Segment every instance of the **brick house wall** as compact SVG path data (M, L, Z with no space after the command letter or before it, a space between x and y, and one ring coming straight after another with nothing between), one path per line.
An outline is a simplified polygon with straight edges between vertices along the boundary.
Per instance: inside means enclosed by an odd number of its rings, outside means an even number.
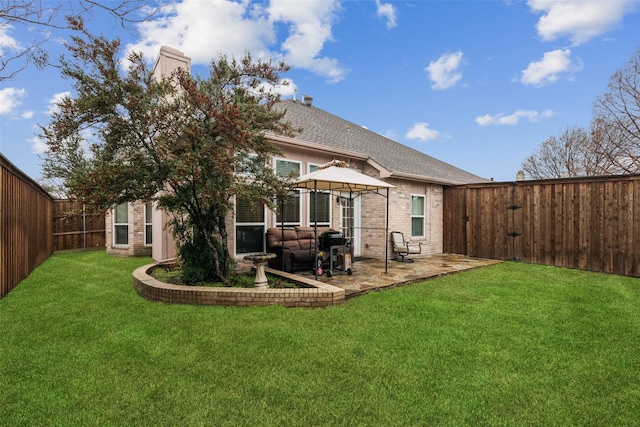
M407 240L422 243L422 255L429 255L442 253L443 247L443 186L438 184L432 184L401 179L385 179L396 187L389 190L389 231L401 231ZM366 194L362 196L361 220L363 225L362 236L362 256L381 259L385 257L385 239L389 239L389 235L385 235L386 198L375 194ZM413 195L425 197L425 209L424 238L411 238L411 201ZM372 167L368 165L360 172L379 179L379 173ZM393 257L391 244L388 243L388 257Z
M408 240L422 243L422 255L442 253L443 243L443 185L389 178L385 180L397 187L389 189L389 231L401 231ZM382 189L380 194L365 193L358 196L360 200L360 256L384 259L386 242L389 237L385 229L386 207L386 190ZM365 174L379 179L379 172L364 161L312 153L285 150L283 158L300 161L302 172L307 173L309 164L323 164L335 158L348 162L350 166ZM161 212L155 212L153 222L154 233L153 258L157 261L169 259L176 255L175 244L168 230L164 226L167 217ZM143 245L144 239L143 204L136 208L132 205L133 231L130 240L133 244L126 248L110 246L109 251L125 255L147 254L149 249ZM425 236L419 239L411 238L411 195L425 196ZM244 254L235 254L235 219L233 215L229 215L226 222L228 235L228 246L241 271L250 268L251 264L243 261ZM336 193L331 196L331 228L340 230L340 205L335 201ZM308 226L308 193L303 190L301 208L301 226ZM274 212L267 211L265 219L265 229L277 226ZM112 234L113 228L108 216L107 231ZM388 258L394 258L390 242L388 248ZM108 234L108 242L113 243L112 235Z
M107 253L122 256L150 256L152 252L152 245L145 245L145 211L143 202L139 201L138 202L128 203L128 244L124 245L116 245L114 237L114 226L113 221L114 211L110 210L105 216L106 242L106 247Z

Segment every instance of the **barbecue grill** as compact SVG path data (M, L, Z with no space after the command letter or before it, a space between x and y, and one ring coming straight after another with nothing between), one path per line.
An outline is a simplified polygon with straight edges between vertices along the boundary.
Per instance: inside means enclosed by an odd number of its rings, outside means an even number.
M322 253L322 261L329 264L329 268L327 271L327 276L332 277L334 266L338 269L346 272L350 275L352 274L351 263L351 249L349 245L349 240L345 238L342 232L332 230L321 233L318 239L318 246Z
M322 250L326 251L330 250L331 246L343 246L347 243L342 232L336 231L331 230L329 231L322 232L319 238L319 246Z

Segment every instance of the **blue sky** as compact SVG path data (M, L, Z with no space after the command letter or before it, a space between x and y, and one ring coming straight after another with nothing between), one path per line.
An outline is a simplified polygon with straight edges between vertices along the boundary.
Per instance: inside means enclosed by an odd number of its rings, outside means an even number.
M544 1L383 1L277 0L269 1L183 0L163 9L154 19L137 25L134 31L123 31L112 18L98 15L87 27L113 37L119 36L128 49L140 50L153 62L161 45L177 48L193 59L193 73L204 75L207 65L220 52L241 57L247 49L255 56L283 59L293 68L284 77L292 83L282 93L284 99L292 97L293 90L313 96L315 106L482 177L503 181L513 180L522 163L546 138L560 133L566 126L589 126L594 100L606 91L610 75L625 64L640 44L640 2L616 0ZM27 68L0 86L0 150L9 160L36 180L40 175L40 158L45 147L37 137L39 124L47 125L54 100L72 90L72 82L61 79L58 70ZM0 51L7 56L15 46L28 45L35 35L29 28L0 26ZM65 51L62 44L69 33L53 32L46 46L53 57Z

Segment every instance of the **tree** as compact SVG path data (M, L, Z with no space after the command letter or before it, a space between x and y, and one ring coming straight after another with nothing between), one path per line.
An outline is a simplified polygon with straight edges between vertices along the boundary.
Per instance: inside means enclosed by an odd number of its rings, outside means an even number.
M594 115L588 131L578 127L568 128L557 137L553 136L542 143L535 152L523 161L522 168L531 178L536 179L640 173L640 46L627 65L619 69L611 76L607 92L598 98L594 106Z
M627 64L618 70L611 76L607 92L596 100L594 111L595 120L599 129L599 137L597 141L600 146L599 151L606 156L611 164L613 173L627 174L640 173L640 45Z
M11 78L24 69L33 61L39 66L44 66L48 64L49 58L45 44L51 39L53 32L57 31L73 29L75 23L90 19L96 14L105 13L114 18L123 27L127 27L131 23L144 21L154 14L155 10L148 7L151 1L125 0L77 0L73 2L53 2L38 0L1 0L0 5L0 38L4 38L0 52L0 82ZM26 45L13 41L7 33L12 27L21 26L27 27L33 36L30 42Z
M567 127L558 137L552 136L543 142L535 152L523 161L522 168L531 179L547 179L585 176L594 174L598 167L597 155L589 147L589 134L583 129L579 127L571 128Z
M235 197L276 208L273 201L286 192L286 182L265 164L280 151L265 137L265 133L291 135L291 126L281 121L283 113L271 108L279 97L266 88L281 84L279 74L289 69L282 63L276 65L265 61L254 61L248 52L240 61L223 56L211 63L209 77L196 79L184 70L177 70L171 77L159 80L153 76L140 53L130 53L127 58L130 64L126 72L122 70L118 55L120 43L91 35L83 30L84 37L73 36L69 50L71 58L61 57L61 69L64 76L73 79L77 96L63 99L50 124L41 129L49 147L51 163L64 168L63 156L78 154L78 141L91 132L90 155L85 164L62 176L71 196L83 200L95 210L106 210L119 203L138 200L153 201L172 216L170 224L176 237L185 275L189 281L212 280L227 282L233 265L228 249L225 221L232 210Z
M40 183L50 194L57 198L69 198L68 191L65 183L70 181L76 176L80 175L88 166L88 155L87 151L83 145L84 141L79 135L75 134L68 137L66 141L54 150L48 150L43 158L42 167L42 179Z

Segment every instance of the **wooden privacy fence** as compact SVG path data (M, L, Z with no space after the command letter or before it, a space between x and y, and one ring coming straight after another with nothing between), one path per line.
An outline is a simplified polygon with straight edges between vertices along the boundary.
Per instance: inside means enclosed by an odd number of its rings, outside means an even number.
M87 214L83 209L81 203L75 202L68 200L55 200L54 204L53 219L53 252L66 250L89 249L97 249L105 247L105 218L104 214Z
M444 189L444 251L472 256L506 260L511 259L540 264L619 274L640 277L640 175L533 181L519 181L511 183L490 183L449 187Z
M105 215L84 215L81 204L67 200L55 200L38 184L0 154L0 298L3 297L55 251L100 248L105 248ZM68 215L69 212L81 212L73 215Z
M0 155L0 298L5 295L12 289L34 269L51 255L53 234L52 227L53 200L51 196L29 177L7 160L4 156Z

